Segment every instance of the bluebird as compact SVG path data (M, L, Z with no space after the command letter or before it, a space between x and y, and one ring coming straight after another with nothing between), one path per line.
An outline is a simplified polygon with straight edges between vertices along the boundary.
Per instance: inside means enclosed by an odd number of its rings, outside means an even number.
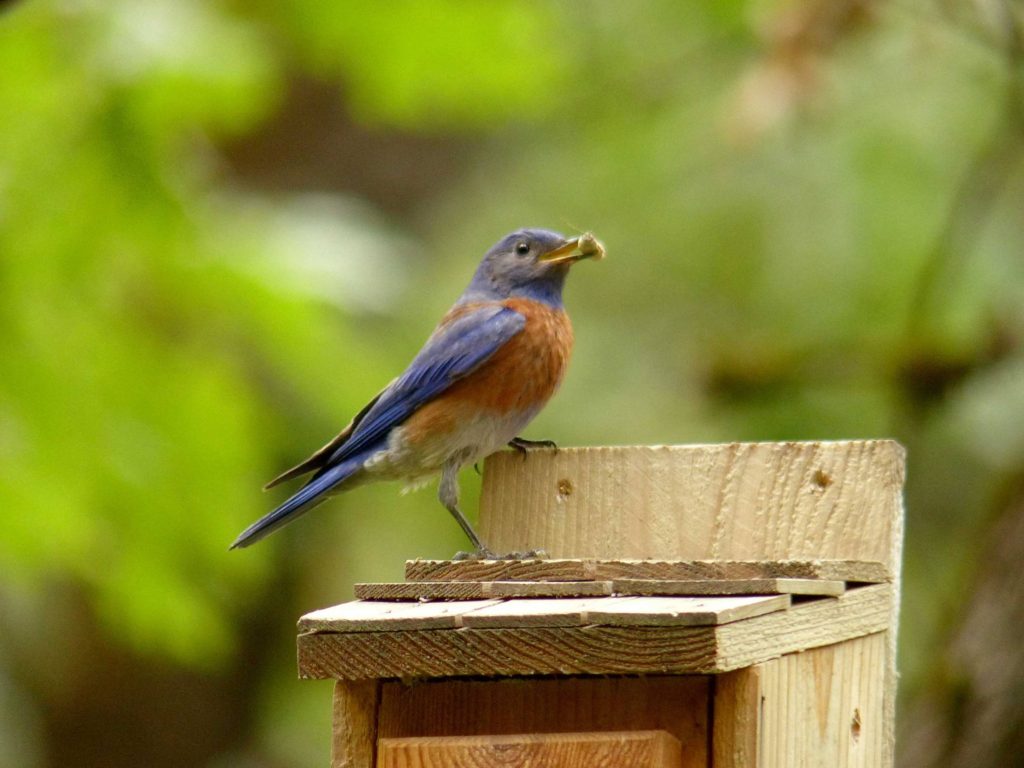
M571 239L544 229L521 229L506 236L486 252L468 286L403 373L374 397L335 438L301 463L272 480L265 488L312 472L312 476L293 496L242 532L230 548L247 547L323 502L328 497L371 481L398 479L417 485L440 473L439 498L474 545L476 557L494 557L460 510L458 474L462 467L475 463L507 445L523 450L549 441L527 441L517 436L557 390L564 375L575 337L562 300L563 285L571 265L582 259L604 257L604 247L589 233Z

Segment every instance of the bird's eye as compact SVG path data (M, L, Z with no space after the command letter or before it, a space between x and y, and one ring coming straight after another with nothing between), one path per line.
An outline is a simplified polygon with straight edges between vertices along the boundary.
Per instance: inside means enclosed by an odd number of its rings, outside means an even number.
M518 242L515 246L515 254L522 256L527 255L530 251L530 246L525 242Z

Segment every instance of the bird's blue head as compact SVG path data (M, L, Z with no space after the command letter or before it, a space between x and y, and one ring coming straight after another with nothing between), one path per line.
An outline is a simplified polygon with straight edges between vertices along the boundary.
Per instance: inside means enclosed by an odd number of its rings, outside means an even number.
M511 233L494 245L484 256L461 300L463 302L512 298L529 298L557 307L561 306L561 294L565 278L572 263L588 258L602 259L605 254L603 246L589 232L575 238L567 238L555 232L542 229L522 229Z

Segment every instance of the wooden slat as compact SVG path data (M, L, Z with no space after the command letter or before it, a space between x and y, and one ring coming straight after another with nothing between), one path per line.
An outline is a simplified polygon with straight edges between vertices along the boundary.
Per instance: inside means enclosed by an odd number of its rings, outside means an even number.
M417 600L421 599L446 600L484 599L494 597L575 597L609 595L613 592L610 581L571 581L567 582L553 581L414 581L394 583L357 583L354 589L356 598L367 600Z
M712 758L709 764L715 768L763 768L758 761L760 744L761 720L761 665L755 665L713 677L713 716L711 739Z
M666 730L684 745L683 768L707 768L708 717L711 677L695 675L649 676L517 678L501 680L434 680L413 683L390 681L382 684L378 724L378 737L537 733L622 730Z
M380 698L381 683L377 680L366 680L352 681L338 680L335 684L332 730L332 745L331 768L374 768L374 758L377 735L376 715Z
M587 571L588 561L572 559L549 560L545 559L529 560L406 560L405 575L406 581L518 581L522 580L545 581L571 581L594 580L593 573Z
M498 581L488 583L488 591L492 597L554 597L563 596L567 597L606 596L612 594L612 586L610 581L550 581L546 582L524 581Z
M473 601L417 603L401 602L354 601L312 612L300 618L298 626L300 632L311 632L336 629L343 626L346 631L367 631L382 630L389 631L422 629L453 628L458 626L458 617L464 613L495 604L494 599Z
M721 624L788 608L790 601L789 595L780 594L767 596L652 597L526 598L480 601L411 603L368 601L355 601L311 614L299 620L304 631L359 632L464 627L561 627L593 625L624 626L696 626Z
M594 733L575 733L385 738L379 741L379 765L383 768L470 768L501 765L512 766L545 766L549 768L590 768L594 766L633 766L637 768L682 768L682 747L679 741L666 731L610 731Z
M886 745L887 734L884 725L884 704L886 639L881 633L846 643L819 648L807 653L787 655L760 665L759 718L760 768L790 768L795 765L828 766L832 768L880 768L888 763L890 745Z
M718 625L784 610L790 606L790 596L785 594L766 596L700 597L626 597L619 600L611 600L587 609L585 617L587 623L597 625L626 626L697 626Z
M890 580L886 566L879 562L848 560L772 560L758 561L714 560L692 561L610 560L606 561L596 561L592 567L595 578L612 580L629 578L638 579L691 581L705 580L771 579L776 578L836 580L867 583L880 583Z
M579 627L589 623L588 612L597 610L608 601L619 602L618 598L599 597L594 598L514 599L498 602L493 605L473 612L463 617L463 625L468 628L521 627Z
M619 595L658 595L673 596L696 595L758 595L781 594L826 596L837 596L845 593L846 585L844 581L816 579L767 578L760 579L668 581L664 580L619 579L612 582L612 593Z
M788 653L826 645L888 628L893 587L883 584L850 589L840 597L810 601L782 611L711 627L652 627L638 626L526 627L503 629L415 630L399 632L309 632L298 637L300 676L305 678L440 677L479 675L714 673L728 671Z
M484 581L511 580L562 581L631 579L689 581L711 579L722 580L788 578L836 580L863 583L880 583L891 579L887 567L878 561L801 559L775 560L588 560L561 559L520 561L498 560L477 561L411 560L406 563L406 581Z
M376 583L355 583L354 594L358 600L392 600L403 601L425 599L456 600L487 599L489 596L485 591L486 582L472 581L426 581L420 582Z
M740 443L713 445L564 448L520 456L507 451L495 454L485 461L478 532L495 551L522 551L542 547L550 557L741 560L826 559L876 561L885 564L886 576L894 576L899 564L898 531L901 517L904 452L897 442L884 440L830 442Z
M613 581L507 581L485 582L449 581L420 581L389 583L357 583L354 588L356 598L362 600L407 601L418 600L471 600L504 597L583 597L608 595L631 596L635 595L658 596L713 596L782 594L836 596L845 592L845 582L822 579L765 578L761 579L711 580L686 580L620 579Z

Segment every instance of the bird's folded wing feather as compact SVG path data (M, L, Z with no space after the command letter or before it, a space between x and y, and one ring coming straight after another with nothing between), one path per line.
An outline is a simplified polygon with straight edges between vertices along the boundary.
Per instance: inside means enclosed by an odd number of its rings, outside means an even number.
M330 441L304 461L282 473L267 483L263 489L268 490L283 482L319 469L325 465L336 450L345 443L362 420L387 389L379 393L365 405L341 431Z
M438 327L402 375L391 383L367 405L339 435L310 458L272 481L270 485L316 470L315 478L347 459L385 439L390 430L401 423L417 409L439 395L454 383L476 369L525 327L526 318L514 310L499 304L487 304L458 314Z

